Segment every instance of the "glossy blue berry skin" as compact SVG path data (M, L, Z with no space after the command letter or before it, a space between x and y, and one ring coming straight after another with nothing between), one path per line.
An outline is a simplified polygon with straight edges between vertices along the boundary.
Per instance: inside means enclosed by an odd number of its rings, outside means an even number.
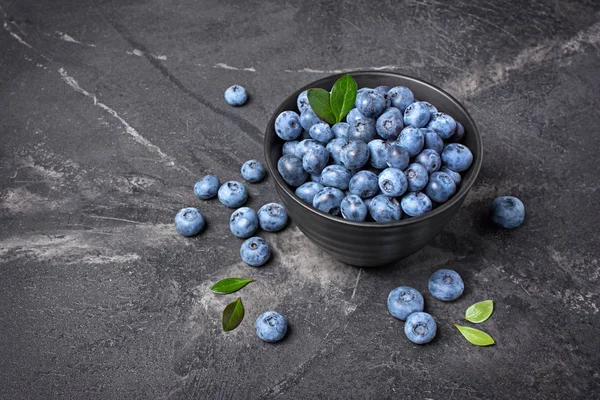
M309 133L312 138L317 141L324 145L325 145L335 137L330 127L327 123L317 123L310 128Z
M402 170L394 168L388 168L383 171L379 174L378 180L379 186L382 193L383 194L390 197L395 197L400 196L406 192L407 188L407 181L404 173Z
M423 312L417 312L410 315L406 320L404 328L405 334L410 341L416 344L425 344L430 342L435 338L437 331L437 325L434 319L430 314Z
M317 183L321 183L321 174L311 174L310 176L310 180L313 182Z
M432 200L439 203L444 203L451 197L455 194L456 190L456 185L454 181L448 174L441 172L435 172L430 175L428 184L425 188L425 194Z
M456 123L454 119L450 116L442 112L438 112L433 114L431 120L427 125L427 127L433 130L443 139L448 139L454 134L456 127Z
M243 87L238 85L234 85L228 88L227 88L224 94L225 101L230 105L235 106L241 106L246 102L248 97L246 89Z
M348 142L345 138L335 138L327 144L326 148L329 152L330 157L334 164L342 165L340 158L340 153L342 149Z
M396 143L403 147L409 152L409 156L413 157L420 153L423 148L424 144L424 135L423 131L417 128L411 127L405 127L401 132L399 137Z
M490 204L490 217L493 222L501 228L510 229L516 228L521 225L525 217L525 210L523 202L514 196L499 196Z
M349 189L351 194L356 195L362 198L369 198L375 196L379 191L378 177L374 172L363 170L356 173L351 179L349 185Z
M388 109L384 113L380 115L376 121L376 130L379 136L386 140L396 140L404 127L403 118L401 111L393 107Z
M444 164L450 169L456 172L463 172L467 170L471 165L473 161L473 156L470 150L465 146L461 144L457 143L451 143L446 146L443 151L441 155L441 159Z
M318 192L313 199L313 206L319 210L332 215L339 215L341 202L345 197L344 193L340 190L334 187L326 187Z
M454 181L457 187L459 186L462 180L460 173L453 171L446 166L442 166L442 168L440 168L440 172L443 172L449 175Z
M342 138L347 140L350 126L348 123L344 122L340 122L335 124L331 127L331 129L335 138Z
M281 176L288 185L295 187L299 186L303 183L308 179L308 175L303 166L303 161L299 158L295 156L283 155L278 161L278 166L277 164L278 171Z
M295 156L301 159L303 159L303 158L306 153L310 148L315 147L322 146L321 144L313 139L305 139L301 141L295 146Z
M240 255L243 261L247 264L254 267L259 267L265 264L269 260L271 253L270 248L267 242L263 238L257 237L251 237L245 241L241 246L240 251Z
M401 202L401 206L404 213L412 217L420 216L432 210L432 203L428 196L422 192L409 192L402 197Z
M429 121L431 117L431 113L428 106L421 102L414 102L405 109L404 116L404 122L405 126L411 126L417 128L421 128L426 126Z
M367 207L359 196L355 195L349 195L344 198L341 203L340 208L341 213L344 218L349 220L358 221L364 221L368 213Z
M316 145L310 147L304 156L302 160L302 165L304 170L310 174L320 174L325 167L326 167L329 160L329 152L324 146L320 145Z
M332 187L342 190L347 190L349 186L350 179L352 178L352 172L343 166L339 165L330 165L325 167L321 174L321 182L319 182L325 186Z
M309 131L312 126L319 123L326 123L318 117L314 112L310 106L306 108L302 112L300 116L300 122L302 127L307 131Z
M277 203L267 203L260 208L258 214L258 218L260 227L265 231L270 232L277 232L283 229L286 225L288 220L288 216L287 211L281 204Z
M300 113L302 113L306 108L310 107L307 95L307 90L306 90L301 93L300 94L297 99L297 106Z
M189 237L197 235L205 226L205 220L203 216L199 210L192 207L188 207L180 210L175 216L174 221L177 230L181 235Z
M426 101L421 101L429 110L432 115L438 112L438 109L432 104Z
M376 123L374 119L362 117L349 124L351 125L348 131L348 140L350 141L359 140L367 143L377 138Z
M219 201L227 207L232 208L237 208L243 205L246 201L248 197L247 189L245 187L242 182L234 181L227 181L220 187L218 191L218 195Z
M391 315L396 318L403 321L407 319L410 314L417 312L423 311L424 307L424 299L421 293L412 287L401 286L394 289L389 293L387 303L388 310Z
M264 165L260 161L256 160L249 160L242 165L241 172L242 177L247 181L251 183L255 183L261 181L265 177L266 171Z
M357 93L355 102L355 106L359 111L360 113L369 118L377 118L385 110L386 106L386 100L381 92L377 90L373 89L368 89Z
M458 273L453 270L447 269L440 269L432 274L428 282L428 286L430 294L437 299L444 301L452 301L457 299L463 294L464 288L464 282Z
M283 155L296 155L296 148L299 143L299 141L287 141L283 144L282 151Z
M370 165L378 169L384 169L388 166L386 162L387 150L389 146L388 142L381 139L376 139L369 142L368 145L370 155L369 160Z
M322 184L315 182L306 182L300 186L296 189L295 194L304 201L312 205L314 197L318 192L324 188Z
M352 108L348 113L346 116L346 122L348 123L349 127L355 123L355 122L362 121L367 121L374 122L373 118L368 118L360 113L360 111L356 108Z
M388 146L385 161L387 166L398 169L403 170L408 166L409 162L409 154L407 150L403 147L396 143L395 143Z
M421 128L424 134L424 149L431 149L435 151L439 154L441 154L444 148L444 144L442 138L434 131L430 129L426 128Z
M194 193L199 199L206 200L216 197L220 184L219 179L214 175L206 175L196 182L194 186Z
M278 313L273 311L267 311L258 317L255 323L255 330L258 337L265 342L272 343L279 341L286 335L288 327L288 323L285 317Z
M274 125L276 134L282 139L288 141L297 139L301 134L303 129L300 120L300 116L296 112L292 111L284 111L278 115L275 121L275 125Z
M230 218L230 229L234 236L241 238L248 238L254 234L258 228L259 224L257 213L252 209L248 207L242 207L233 212Z
M424 166L429 174L438 171L441 167L442 162L441 161L439 154L435 151L431 149L425 149L415 157L414 162L418 163Z
M369 160L370 152L367 144L362 141L358 141L354 140L349 142L343 146L340 152L340 160L343 165L347 168L351 170L358 169L364 166Z
M429 175L425 167L420 164L416 163L412 163L407 167L405 171L405 175L407 179L407 185L408 191L412 192L419 191L426 187L429 179Z
M398 109L404 113L407 107L415 101L414 95L411 90L406 87L398 86L393 88L388 91L388 95L391 100L392 106Z
M388 94L390 87L388 86L379 86L374 89L378 91L384 96L384 98L386 101L386 109L391 107L391 99Z
M401 220L402 212L400 204L395 198L386 196L382 194L374 197L369 201L368 206L369 213L375 222L389 222Z

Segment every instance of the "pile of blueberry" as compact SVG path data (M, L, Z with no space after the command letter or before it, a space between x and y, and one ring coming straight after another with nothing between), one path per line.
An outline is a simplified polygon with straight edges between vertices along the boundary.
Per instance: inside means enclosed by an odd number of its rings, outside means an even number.
M471 166L473 159L471 151L460 143L465 135L465 128L449 115L438 111L435 106L425 101L416 101L410 89L400 86L392 88L380 86L374 89L364 88L358 90L354 108L346 115L346 121L331 126L319 118L311 108L305 90L297 99L298 112L286 110L276 117L275 132L285 143L277 167L279 173L286 183L295 188L296 195L319 210L351 220L385 222L400 220L402 216L413 217L425 214L454 195L461 180L461 174Z

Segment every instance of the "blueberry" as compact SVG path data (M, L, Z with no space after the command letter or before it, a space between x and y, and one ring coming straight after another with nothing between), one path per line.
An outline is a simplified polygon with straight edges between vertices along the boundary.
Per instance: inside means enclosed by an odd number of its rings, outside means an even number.
M421 101L429 110L432 115L438 112L438 110L435 106L430 103L426 101Z
M199 210L192 207L188 207L180 210L176 215L174 219L175 225L177 230L181 235L186 236L192 236L196 235L203 229L205 225L205 221L203 216Z
M242 238L247 238L251 236L255 233L258 228L259 222L257 214L254 210L248 207L243 207L236 210L230 217L230 229L233 234L237 237Z
M499 196L490 204L490 217L493 222L501 228L510 229L520 226L524 219L525 213L524 204L518 198L511 196Z
M310 176L310 180L313 182L317 183L321 183L321 174L311 174Z
M363 202L367 208L368 210L369 208L369 204L372 202L370 201L374 198L363 198Z
M408 190L411 192L415 192L420 190L427 186L427 182L429 182L429 175L426 168L420 164L413 163L408 166L404 172L406 176L406 181L408 185Z
M307 90L305 90L298 96L297 101L297 106L300 113L302 113L305 109L309 107L309 103L307 95Z
M350 126L348 123L344 122L340 122L333 125L331 129L333 133L335 138L340 138L347 139Z
M456 121L456 128L454 134L447 140L451 143L457 143L461 142L464 137L465 133L465 131L464 127L460 122Z
M318 192L313 199L313 206L319 210L329 214L335 215L339 215L341 202L345 196L342 191L334 187L326 187Z
M387 140L396 140L404 127L403 118L401 111L396 108L389 108L377 119L376 124L376 130L380 137Z
M414 161L424 166L429 174L434 173L432 172L438 171L441 166L441 160L439 154L435 151L431 149L425 149L415 157Z
M260 226L264 231L271 232L276 232L282 230L285 226L287 222L288 217L286 209L280 204L276 203L269 203L262 206L259 210L258 214L258 218Z
M386 162L387 166L403 170L408 166L409 162L409 154L407 150L403 147L398 144L392 144L387 148L386 157Z
M386 106L386 100L381 92L377 90L373 89L369 89L357 93L355 102L355 106L359 111L363 115L370 118L377 117L385 110Z
M389 146L388 142L380 139L376 139L369 142L368 145L370 156L369 160L371 165L375 168L379 169L383 169L387 167L386 160L387 153L387 149Z
M309 131L310 136L315 140L323 144L326 144L335 137L331 129L327 123L317 123L312 126Z
M388 222L400 220L402 213L399 202L395 198L386 196L382 194L383 195L378 195L372 198L368 204L369 213L376 222Z
M355 123L355 122L362 121L373 121L373 119L372 118L368 118L361 114L359 110L356 108L352 108L348 113L346 116L346 121L349 125L349 127Z
M378 91L383 95L383 96L386 101L386 108L392 107L391 106L391 99L388 94L390 87L388 86L379 86L374 89Z
M278 161L277 169L281 176L288 185L296 187L299 186L307 180L308 176L307 172L303 169L302 160L295 156L283 155Z
M340 154L342 147L349 142L344 138L335 138L328 143L326 147L329 152L330 157L334 164L341 165Z
M205 200L210 199L216 196L219 188L220 183L218 178L214 175L206 175L195 183L194 188L194 192L196 196L200 199Z
M282 151L283 155L296 155L296 148L299 143L299 141L287 141L283 144Z
M368 211L366 206L360 197L356 195L349 195L342 200L340 207L341 213L344 218L349 220L358 221L365 221Z
M451 301L455 300L461 296L464 290L464 282L458 273L453 270L447 269L440 269L431 275L428 283L429 291L434 298L444 301Z
M447 167L446 166L442 166L442 169L441 167L440 172L443 172L449 175L453 180L457 186L461 184L462 178L460 174L460 173L453 171Z
M320 174L327 164L329 159L329 152L324 146L320 145L316 145L309 148L302 160L302 165L305 171L311 174Z
M444 144L442 138L434 131L430 129L426 128L421 128L424 134L424 149L431 149L435 151L439 154L443 152Z
M365 142L353 140L343 146L340 152L340 160L345 167L349 169L357 169L363 167L369 160L369 147Z
M359 140L367 143L373 140L377 137L376 125L375 120L368 118L363 118L355 120L354 122L350 123L350 127L348 131L348 141Z
M245 187L241 182L233 181L227 181L220 187L218 191L218 195L219 201L227 207L232 208L236 208L242 206L246 201L248 197L247 191Z
M312 126L318 123L324 123L324 121L319 118L314 112L310 106L303 110L300 116L300 121L301 125L305 130L309 131Z
M349 187L350 193L360 196L362 198L367 198L372 197L379 192L378 177L376 174L370 171L363 170L355 174L351 179L349 183Z
M286 335L288 324L286 318L277 312L269 311L260 315L255 322L255 330L258 337L263 341L271 343L281 340Z
M473 156L470 150L465 146L461 144L455 143L451 143L446 146L441 154L441 158L444 164L453 171L460 172L466 171L471 165L473 160Z
M243 105L246 101L248 96L245 88L238 85L234 85L228 88L227 88L224 94L224 97L227 103L233 106L239 106Z
M399 137L397 141L398 144L403 147L409 152L409 156L413 157L420 153L424 145L424 134L422 130L412 127L405 127L401 132Z
M249 160L243 164L241 170L241 174L243 178L247 181L251 183L255 183L261 181L265 176L265 170L264 166L260 161L256 160Z
M300 198L306 202L312 205L313 199L318 192L324 188L322 184L315 182L306 182L300 186L296 189L295 194Z
M417 312L408 316L404 328L405 334L410 341L416 344L425 344L431 342L436 335L437 325L434 319L430 314L423 312Z
M413 288L405 286L401 286L394 289L389 293L387 303L388 310L391 315L396 318L405 321L410 314L424 310L424 299L420 292Z
M302 126L300 122L300 118L298 114L293 111L284 111L278 115L275 121L275 132L281 139L286 140L292 140L297 139L301 135L302 131Z
M410 126L418 128L421 128L427 125L431 117L430 111L427 105L422 102L414 102L405 109L404 116L404 123L406 126Z
M381 192L386 196L395 197L399 196L406 192L407 188L407 181L404 173L402 170L395 168L387 168L379 174L378 181Z
M303 159L304 156L309 149L309 148L321 146L321 144L313 139L304 139L297 144L295 148L295 156L301 159Z
M348 190L350 180L353 176L351 171L344 167L339 165L331 165L326 167L321 174L321 184L326 186L333 187L337 188L341 190Z
M414 95L411 90L406 87L398 86L393 88L388 91L388 95L391 100L392 106L398 109L403 112L405 111L407 107L415 101Z
M430 175L428 184L425 189L425 192L430 199L439 203L445 202L456 193L456 185L453 179L447 174L443 172L435 172Z
M428 196L421 192L410 192L403 196L401 200L401 206L404 213L412 217L420 216L432 210L432 203Z
M442 112L438 112L432 115L431 120L427 125L427 127L433 130L443 139L448 139L452 136L455 131L457 125L454 119L450 116Z
M247 264L251 266L258 267L264 265L269 259L271 254L269 246L267 242L263 238L257 237L251 237L245 241L241 246L240 250L240 254L243 261Z

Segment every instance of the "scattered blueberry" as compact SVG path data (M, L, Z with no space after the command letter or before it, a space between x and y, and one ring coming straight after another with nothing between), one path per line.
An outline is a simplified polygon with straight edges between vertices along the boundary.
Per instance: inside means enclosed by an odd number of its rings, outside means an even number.
M329 158L329 151L322 145L315 145L310 147L304 156L302 160L302 165L305 171L311 174L320 174L327 165Z
M310 136L315 140L323 144L326 144L335 137L331 129L327 123L317 123L312 126L309 131Z
M409 154L407 150L403 147L398 144L391 144L387 149L386 158L386 162L387 166L398 169L403 170L408 166L409 162Z
M333 125L331 129L333 133L335 138L340 138L347 139L350 126L348 123L344 122L340 122Z
M408 191L414 192L422 190L427 184L429 179L429 175L425 167L420 164L416 163L412 163L406 168L405 173L407 180L407 185Z
M427 126L429 128L433 130L443 139L448 139L452 136L455 131L457 125L454 119L450 116L442 112L438 112L432 115L431 120Z
M434 298L444 301L452 301L461 296L464 290L464 282L458 273L453 270L447 269L440 269L431 275L428 285L429 291Z
M444 144L442 138L434 131L428 128L421 128L424 134L424 149L431 149L435 151L439 154L443 152Z
M389 96L391 100L392 106L398 109L403 112L405 111L407 107L415 101L414 95L411 90L406 87L398 86L393 88L388 92L388 96Z
M243 178L247 181L251 183L255 183L261 181L265 176L265 170L264 166L260 161L256 160L249 160L243 164L241 170L241 174Z
M382 194L383 195L378 195L372 198L368 204L369 213L376 222L388 222L401 220L402 212L399 202L395 198L386 196Z
M181 235L186 236L192 236L196 235L203 229L205 225L205 221L203 216L199 210L192 207L188 207L180 210L176 215L174 219L175 225L177 230Z
M401 286L394 289L389 293L387 303L388 310L391 315L396 318L404 321L413 313L423 311L424 307L424 299L420 292L413 288L405 286Z
M244 104L247 100L247 93L245 88L238 85L234 85L228 88L227 88L224 94L224 97L227 103L233 106L240 106Z
M343 146L340 152L340 160L345 167L349 169L357 169L363 167L369 160L369 150L368 146L365 142L353 140Z
M430 119L431 115L429 108L427 105L421 102L414 102L405 109L404 116L404 124L407 126L411 126L417 128L421 128L427 125Z
M302 126L300 122L300 117L296 112L292 111L284 111L279 114L275 121L275 131L278 136L282 139L287 141L297 139L301 135L302 131Z
M326 187L318 192L313 199L313 206L319 210L329 214L335 215L339 215L341 202L345 196L342 191L334 187Z
M281 176L288 185L296 187L299 186L307 180L308 176L307 172L303 168L303 163L301 159L295 156L283 155L278 161L278 166L277 164L278 171Z
M300 121L301 125L305 130L309 131L312 126L318 123L324 123L324 121L319 118L314 112L310 106L303 110L300 116Z
M387 154L387 149L389 146L388 142L381 139L376 139L369 142L368 145L370 156L369 161L371 166L378 169L382 169L387 168L386 160Z
M358 221L365 221L368 211L366 206L360 197L356 195L349 195L342 200L340 207L341 213L344 218L349 220Z
M255 322L255 330L258 337L265 342L272 343L280 340L286 335L288 324L286 318L277 312L269 311L260 315Z
M443 172L449 175L454 181L457 186L461 184L462 178L460 174L460 173L453 171L447 167L446 166L442 166L442 167L439 172Z
M251 237L245 241L241 246L240 250L240 254L243 261L247 264L251 266L258 267L264 265L269 259L271 254L269 246L267 242L263 238L257 237Z
M430 199L439 203L445 202L456 193L456 185L453 179L447 174L443 172L435 172L430 175L428 184L425 189L425 192Z
M346 168L342 166L338 165L329 165L322 171L321 176L321 183L326 186L333 187L337 188L341 190L347 190L349 186L350 179L352 178L352 172Z
M388 109L377 119L376 124L376 130L379 136L387 140L396 140L404 127L403 118L402 114L400 110L392 107Z
M408 316L404 328L405 334L410 341L416 344L425 344L431 342L435 337L437 329L437 324L430 314L423 312L416 312Z
M427 172L431 174L432 173L439 170L441 166L441 160L439 154L435 150L429 149L425 149L415 157L414 161L422 165L426 168Z
M247 191L245 187L241 182L233 181L227 181L220 187L218 191L218 195L219 201L227 207L232 208L236 208L242 206L246 202L248 195Z
M334 164L342 165L340 158L340 154L342 147L349 142L344 138L335 138L328 143L326 147L329 152L330 157Z
M258 214L258 218L260 226L264 231L271 232L275 232L279 231L283 229L287 223L288 216L285 208L281 204L275 203L267 203L260 208Z
M377 117L385 110L386 106L386 100L381 92L377 90L373 89L368 89L356 94L355 106L359 111L363 115L370 118Z
M357 195L362 198L367 198L372 197L379 192L378 177L375 173L370 171L364 170L355 174L351 179L349 183L349 189L351 194Z
M206 175L196 182L194 186L194 192L196 196L200 199L205 200L210 199L216 196L219 188L220 183L218 178L214 175Z
M306 90L301 93L300 94L297 99L297 106L300 113L302 113L305 109L309 107L309 103L307 95L307 90Z
M259 224L257 213L252 209L248 207L243 207L238 209L231 215L230 220L230 229L233 234L237 237L242 238L247 238L251 236L255 233L258 228Z
M402 196L401 195L406 192L407 188L407 181L404 173L402 170L395 168L388 168L380 173L378 180L379 186L382 193L387 196L392 197Z
M470 150L465 146L461 144L457 143L451 143L446 146L441 154L441 158L443 162L447 167L456 172L463 172L467 170L471 165L473 160L473 156Z
M296 148L299 143L299 141L286 141L283 145L282 151L283 155L296 155Z
M493 222L501 228L512 229L521 225L525 216L524 204L518 198L511 196L499 196L490 204L490 217Z
M409 152L409 156L413 157L420 153L423 148L424 144L424 135L423 131L417 128L411 127L405 127L401 132L399 137L397 141L398 144L403 147Z

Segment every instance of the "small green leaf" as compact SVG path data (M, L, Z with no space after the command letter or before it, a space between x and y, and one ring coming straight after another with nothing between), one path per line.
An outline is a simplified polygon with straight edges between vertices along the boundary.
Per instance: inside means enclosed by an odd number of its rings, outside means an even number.
M248 284L254 281L254 279L238 278L228 278L221 280L216 283L211 287L211 291L215 293L222 294L228 294L233 293L239 290Z
M230 331L236 328L240 324L244 317L244 308L242 303L241 298L237 298L234 302L231 303L226 306L223 312L222 321L222 326L224 331Z
M470 322L475 323L479 323L483 322L488 319L491 315L493 311L494 306L492 300L486 300L474 304L469 307L466 311L464 319Z
M466 326L462 326L454 324L454 325L469 342L475 345L480 346L487 346L495 344L494 340L491 336L484 332L480 330Z
M331 90L330 100L331 110L336 118L336 122L341 122L354 105L357 93L357 82L349 75L345 75L338 79Z
M317 116L327 123L332 124L336 124L336 118L331 109L330 100L330 96L329 92L323 89L319 88L312 88L307 90L307 95L309 102L309 104Z

